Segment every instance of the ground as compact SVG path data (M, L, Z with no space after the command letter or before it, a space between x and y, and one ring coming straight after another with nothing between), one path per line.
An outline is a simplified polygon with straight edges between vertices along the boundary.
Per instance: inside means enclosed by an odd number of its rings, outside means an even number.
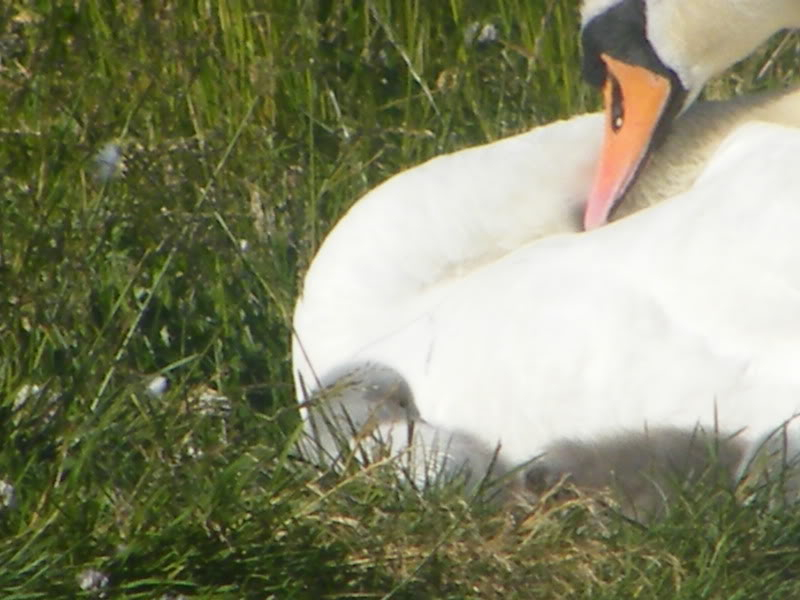
M300 462L290 452L299 430L290 375L290 319L300 278L325 234L358 196L393 173L442 152L482 143L597 107L597 95L580 81L576 4L573 0L329 1L131 2L11 0L0 8L0 596L9 599L96 597L135 598L788 598L800 596L800 517L763 491L743 503L693 490L664 520L645 528L583 500L536 506L488 506L448 489L424 495L395 486L381 467L333 477ZM798 36L783 36L711 87L708 94L719 97L797 81Z

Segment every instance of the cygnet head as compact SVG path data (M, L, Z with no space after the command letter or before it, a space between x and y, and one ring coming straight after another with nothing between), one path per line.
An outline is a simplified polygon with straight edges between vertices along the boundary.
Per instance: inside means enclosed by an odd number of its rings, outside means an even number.
M434 426L422 420L407 382L399 373L390 367L375 362L364 362L341 367L324 376L320 382L321 386L307 401L304 422L305 435L299 440L297 449L306 460L339 468L350 455L363 464L371 464L384 459L391 459L399 477L419 490L432 488L442 483L460 480L468 493L487 492L504 496L521 485L519 479L499 453L499 448L488 446L470 434Z
M307 459L324 464L336 464L342 451L347 451L352 441L368 435L382 424L405 424L420 417L410 389L404 378L392 368L376 363L365 362L341 367L321 378L321 386L305 403L304 427L306 435L301 438L298 449Z
M771 35L782 28L800 26L800 1L787 0L585 0L582 7L583 75L588 82L602 90L606 115L605 138L600 160L584 217L586 230L603 225L638 174L652 148L665 138L674 119L693 102L709 79L748 55Z

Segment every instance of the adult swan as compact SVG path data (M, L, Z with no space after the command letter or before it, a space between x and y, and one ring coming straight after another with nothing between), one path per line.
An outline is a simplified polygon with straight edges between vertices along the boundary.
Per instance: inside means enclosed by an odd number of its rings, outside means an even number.
M672 136L681 143L664 145L664 167L651 176L650 189L658 189L665 181L686 191L626 219L587 233L577 233L587 196L596 197L595 165L617 160L602 139L609 117L589 115L550 125L499 142L440 157L387 180L355 204L328 236L308 271L295 312L293 359L299 401L329 396L357 416L341 420L360 428L368 423L389 432L408 417L419 422L427 440L441 432L456 432L449 440L475 457L477 448L500 448L499 461L516 465L551 450L564 440L594 440L613 432L639 434L648 427L737 433L745 455L800 411L800 245L796 241L800 225L800 170L786 160L800 155L800 135L792 128L761 123L740 124L755 119L785 121L798 104L797 95L707 107L679 121L695 123ZM606 14L627 22L624 9L648 16L633 23L654 25L649 4L682 6L687 19L703 17L693 9L698 0L587 4L585 32L591 33ZM624 92L610 66L605 80L613 135L633 123L635 95ZM659 57L658 35L649 33L629 39ZM675 115L696 93L692 82L681 80L687 91L678 109L661 109L661 121ZM739 58L739 35L728 32L737 42L725 61L716 59L708 74ZM611 55L598 43L587 45L589 64ZM669 63L673 53L658 60L676 74L687 72L687 65ZM613 203L634 177L626 172L623 186L612 186ZM758 8L777 4L753 0L753 18L761 24ZM321 421L307 415L309 429L319 435ZM750 32L755 25L742 19L737 26ZM793 0L784 4L791 14L798 12ZM693 23L694 35L701 35L702 24ZM611 211L604 208L597 224Z

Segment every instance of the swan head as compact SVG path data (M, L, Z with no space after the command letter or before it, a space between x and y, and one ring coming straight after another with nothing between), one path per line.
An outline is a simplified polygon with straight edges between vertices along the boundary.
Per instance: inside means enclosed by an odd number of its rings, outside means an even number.
M606 113L605 136L599 164L584 216L584 227L590 229L604 224L639 172L650 152L667 134L674 119L695 101L707 81L750 53L771 35L782 28L800 26L800 2L793 0L584 0L582 8L583 75L589 83L601 89Z

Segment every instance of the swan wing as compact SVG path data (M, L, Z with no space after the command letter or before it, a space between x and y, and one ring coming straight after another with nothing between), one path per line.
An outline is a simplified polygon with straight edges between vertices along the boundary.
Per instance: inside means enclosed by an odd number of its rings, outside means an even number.
M737 130L721 147L691 190L630 218L592 232L554 236L531 243L436 290L429 303L403 326L367 342L352 358L391 365L408 381L422 418L434 424L479 435L488 445L500 441L513 460L525 460L555 438L586 436L653 425L690 428L698 424L733 431L749 427L755 436L793 416L800 406L800 370L793 367L800 358L800 195L800 172L793 163L800 154L800 133L795 129L755 122Z

